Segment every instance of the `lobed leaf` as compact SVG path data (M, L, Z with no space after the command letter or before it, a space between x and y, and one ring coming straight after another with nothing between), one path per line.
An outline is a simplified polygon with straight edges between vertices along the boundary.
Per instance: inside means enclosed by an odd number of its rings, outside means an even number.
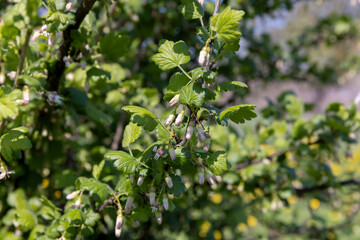
M245 14L244 11L234 10L229 6L221 12L222 13L217 14L211 18L210 25L211 30L216 32L216 37L220 39L221 41L225 42L229 42L237 40L241 37L241 33L237 30L239 23L239 21L243 18L241 17Z
M126 126L124 133L124 136L122 142L122 146L125 147L129 146L132 143L139 137L141 133L141 129L138 125L131 122Z
M225 118L227 118L231 120L236 123L244 123L246 119L247 120L250 120L256 117L257 116L255 112L254 113L254 108L257 106L250 104L244 104L242 105L241 105L230 107L227 109L221 112L219 117L221 121L222 120Z
M115 160L114 165L118 170L124 173L130 174L135 172L138 163L136 159L137 158L135 158L131 156L127 153L122 151L112 151L105 154L105 159L108 160Z
M190 20L194 19L198 19L202 17L203 15L203 8L199 3L197 0L182 0L182 4L178 7L178 10L183 14L186 19Z
M186 63L190 61L190 54L189 50L187 46L184 41L179 41L175 43L173 41L165 40L160 42L159 50L158 48L159 53L155 54L152 59L158 66L162 71L168 70Z
M125 111L133 114L132 119L133 122L137 123L137 125L142 126L145 130L152 131L155 129L158 124L158 119L156 115L149 111L143 108L136 106L125 106L121 109Z

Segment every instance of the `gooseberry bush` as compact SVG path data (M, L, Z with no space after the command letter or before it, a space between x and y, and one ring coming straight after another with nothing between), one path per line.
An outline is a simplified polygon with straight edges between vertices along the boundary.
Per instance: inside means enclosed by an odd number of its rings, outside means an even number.
M337 210L350 207L349 216L356 218L358 195L347 192L358 183L357 172L347 168L350 162L356 162L357 152L350 147L356 141L360 118L354 104L349 109L339 103L332 103L324 114L306 120L302 115L310 106L305 104L291 92L286 92L264 109L255 114L255 105L238 103L218 106L219 99L230 92L242 96L248 91L245 83L231 79L222 70L239 49L240 34L239 27L245 12L217 1L205 3L196 0L170 1L107 1L19 0L2 7L3 16L0 25L0 137L0 184L0 211L2 218L0 225L0 239L55 239L144 238L192 239L196 238L235 239L246 235L252 238L266 235L276 237L287 233L308 234L312 237L325 237L334 232L337 222L309 225L309 219L323 218L314 212L323 200ZM277 218L284 206L290 208L300 198L307 202L306 194L320 194L312 197L310 203L311 212L300 220ZM331 200L336 191L346 191L335 202ZM261 224L267 228L247 230ZM148 22L155 24L151 30Z

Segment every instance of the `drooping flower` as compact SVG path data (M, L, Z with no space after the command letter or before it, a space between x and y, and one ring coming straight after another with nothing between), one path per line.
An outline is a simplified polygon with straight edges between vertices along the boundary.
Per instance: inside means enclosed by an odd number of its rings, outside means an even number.
M170 101L170 103L169 101L170 106L174 106L174 105L178 104L179 100L179 94L176 94Z
M200 52L199 55L198 62L200 65L205 66L209 63L210 57L210 48L208 46L204 46Z
M165 121L164 124L166 125L164 126L169 126L174 120L175 119L175 115L174 114L172 114L170 115L169 116Z
M175 125L178 126L180 126L184 118L184 110L181 111L181 112L177 117L175 121Z
M169 153L171 160L175 160L176 156L175 155L175 150L174 149L170 144L169 149Z

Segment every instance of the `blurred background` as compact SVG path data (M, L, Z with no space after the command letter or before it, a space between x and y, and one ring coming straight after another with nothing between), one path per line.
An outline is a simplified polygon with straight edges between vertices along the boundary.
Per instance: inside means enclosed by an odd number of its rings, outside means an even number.
M164 219L160 226L153 219L140 223L127 223L121 236L126 239L360 239L360 187L360 145L357 145L359 124L360 90L359 72L360 66L360 40L359 36L360 0L223 0L221 10L229 5L233 8L246 11L240 26L243 35L239 50L230 60L222 59L218 61L220 79L243 81L250 87L218 95L214 104L219 110L237 104L248 103L257 105L258 117L253 121L228 128L216 125L211 127L212 137L211 151L226 149L232 169L217 179L215 186L201 186L184 178L188 190L181 199L172 199L176 207L172 212L163 213ZM48 104L35 94L38 89L32 88L32 102L21 110L31 112L28 117L19 117L12 125L25 123L32 128L30 137L33 147L22 160L9 164L18 173L11 177L11 183L0 185L0 239L22 239L13 233L14 199L27 197L35 207L41 195L46 196L61 208L66 204L65 196L74 190L74 182L78 176L91 176L93 166L100 163L107 149L122 150L121 139L123 130L130 118L119 109L123 106L131 104L143 106L165 119L170 110L163 97L170 78L174 71L161 72L151 59L158 49L160 39L184 40L190 48L192 62L186 66L187 71L198 67L197 58L203 44L196 35L200 22L195 20L188 21L176 10L181 1L169 0L119 0L114 1L97 2L83 23L73 47L81 51L83 58L72 63L67 67L60 93L67 107L49 108L50 113L36 112L39 107L47 108ZM93 233L88 239L113 239L114 209L105 209ZM17 69L18 46L2 41L2 61L6 74ZM30 42L29 59L48 61L57 51L42 41ZM128 43L111 45L110 52L99 57L97 53L101 44L109 44L119 34L128 36ZM116 185L117 173L112 164L106 163L100 179L107 183ZM17 1L0 1L0 14L3 25L16 10L8 11ZM155 140L153 136L145 135L133 146L141 151ZM204 0L205 26L213 11L213 1ZM45 85L44 73L38 73L36 83ZM92 66L102 69L94 75L87 74ZM114 50L119 51L123 57L115 58L110 54ZM81 1L74 1L75 8Z

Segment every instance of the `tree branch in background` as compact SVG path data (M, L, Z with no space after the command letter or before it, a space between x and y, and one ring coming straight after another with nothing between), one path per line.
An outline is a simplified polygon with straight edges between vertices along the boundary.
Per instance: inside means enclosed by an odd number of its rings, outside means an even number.
M221 0L215 0L214 6L214 10L213 15L216 15L219 11L220 6L221 2Z
M29 46L29 42L32 32L32 30L31 29L27 29L26 34L25 41L22 49L21 52L19 63L16 73L16 76L14 82L13 88L19 87L18 86L18 78L22 71L26 56L28 47Z
M112 150L117 150L119 149L119 145L120 141L122 138L124 130L126 115L125 113L121 113L120 118L118 122L116 130L111 147Z
M83 0L75 14L75 25L69 25L67 29L63 31L63 40L58 51L57 59L54 65L48 69L48 76L47 80L48 86L48 90L53 91L57 91L59 86L60 80L62 76L65 69L65 64L63 60L63 57L68 55L69 50L72 42L71 33L72 30L77 30L82 22L93 6L96 0Z
M296 195L299 196L303 196L304 194L316 191L325 190L331 187L342 186L355 184L353 185L360 185L360 179L349 179L351 180L346 180L339 182L335 183L334 185L324 184L311 187L304 188L298 189L295 188L294 190Z

